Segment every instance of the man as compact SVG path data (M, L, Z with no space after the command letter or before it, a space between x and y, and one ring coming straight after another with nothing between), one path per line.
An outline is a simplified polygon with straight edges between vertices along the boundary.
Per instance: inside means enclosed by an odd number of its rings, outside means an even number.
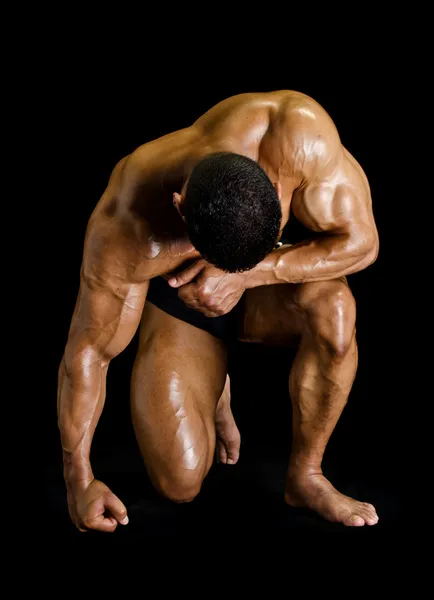
M372 505L341 495L322 474L321 465L324 449L346 403L356 373L355 302L344 276L364 269L377 258L379 241L372 211L369 184L361 167L342 145L334 123L322 107L311 98L292 90L257 94L241 94L217 104L191 126L145 144L116 164L106 190L89 219L86 235L79 293L59 374L58 412L70 517L80 530L114 531L118 524L128 523L127 509L105 484L95 479L89 460L91 441L105 401L106 374L110 361L128 345L140 323L140 341L131 381L132 419L149 477L158 491L178 503L194 500L216 454L221 462L232 465L238 461L240 437L231 412L229 381L227 374L227 346L231 339L298 348L288 381L293 408L293 443L284 496L287 505L309 507L326 519L350 526L375 525L379 519ZM284 229L292 216L310 232L300 243L285 244Z

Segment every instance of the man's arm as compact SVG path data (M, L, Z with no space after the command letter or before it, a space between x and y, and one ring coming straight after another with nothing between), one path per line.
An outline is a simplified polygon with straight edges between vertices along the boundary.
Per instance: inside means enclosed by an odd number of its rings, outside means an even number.
M283 283L300 283L333 279L362 270L374 262L378 254L378 236L372 212L370 199L362 185L355 187L346 184L332 185L326 183L309 186L301 193L295 195L292 208L294 214L303 225L317 234L310 239L291 246L285 246L274 251L247 274L247 288L265 285Z
M281 117L281 126L269 139L268 154L272 148L277 158L274 167L277 173L285 173L287 178L300 181L292 196L291 211L304 226L313 232L312 239L274 251L246 275L248 287L281 283L300 283L333 279L362 270L375 261L378 253L378 235L372 210L372 204L368 180L361 167L342 145L339 134L331 118L321 106L311 99L305 97L301 100L295 100L284 107Z
M134 250L129 247L130 239L123 240L118 225L109 218L99 215L90 219L86 235L78 298L74 312L63 358L59 369L58 392L58 421L63 449L65 482L70 495L75 496L88 487L94 478L89 458L92 438L104 405L107 368L111 359L120 353L130 342L139 324L148 288L148 281L137 281L134 276ZM80 519L71 515L78 526Z
M378 235L374 219L368 182L361 168L343 149L335 132L333 143L327 145L335 150L333 155L323 153L324 165L318 160L313 161L314 169L310 164L309 182L306 177L299 188L293 193L291 209L300 222L313 232L312 238L297 244L284 246L271 252L267 257L252 269L240 274L225 273L201 259L168 281L170 285L179 289L178 296L189 306L198 310L211 317L226 314L235 306L245 289L280 283L300 283L330 280L362 270L375 261L378 253Z

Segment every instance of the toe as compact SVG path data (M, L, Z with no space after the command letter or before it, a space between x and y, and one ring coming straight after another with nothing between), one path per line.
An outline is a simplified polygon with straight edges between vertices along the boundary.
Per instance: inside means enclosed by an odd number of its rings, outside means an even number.
M343 521L344 525L351 526L355 526L357 527L362 526L365 524L365 520L359 515L355 514L351 514L348 518Z
M218 444L217 455L218 461L224 464L228 463L227 462L227 454L226 449L223 443L219 441Z
M376 512L376 511L375 507L371 504L365 504L366 509L374 516L378 516Z
M226 464L233 464L237 463L239 457L240 443L240 435L236 435L229 437L226 441L225 447L227 456Z
M377 523L379 519L375 509L373 505L365 503L363 503L363 517L368 525L373 525Z
M231 449L230 445L227 451L227 464L235 464L238 460L239 456L239 452L238 448Z
M363 516L365 522L369 525L375 525L378 521L379 520L377 515L375 514L369 513Z

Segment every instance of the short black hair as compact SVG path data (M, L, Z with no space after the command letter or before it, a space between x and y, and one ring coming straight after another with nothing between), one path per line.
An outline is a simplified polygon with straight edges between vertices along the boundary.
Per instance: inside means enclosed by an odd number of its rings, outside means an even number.
M282 217L281 206L274 186L261 166L250 158L231 152L219 152L208 155L196 164L189 179L182 208L191 242L206 260L221 269L230 272L241 272L251 269L268 255L274 248L278 239Z

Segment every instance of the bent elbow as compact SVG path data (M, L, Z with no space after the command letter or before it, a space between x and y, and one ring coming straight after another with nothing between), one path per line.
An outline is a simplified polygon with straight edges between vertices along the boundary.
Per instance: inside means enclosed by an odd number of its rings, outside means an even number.
M363 251L363 260L362 258L363 265L363 269L373 264L377 259L379 252L379 247L378 240L373 241L375 242L369 244L367 248L366 246Z
M360 258L360 261L363 265L363 269L375 262L379 253L379 240L378 233L374 230L365 230L363 235L358 236L353 240L355 248Z
M74 340L67 343L63 359L65 374L69 377L73 377L91 371L95 366L100 367L107 367L110 360L103 356L99 350L91 343L87 340L79 340L78 342Z
M369 264L373 264L377 259L379 254L379 245L377 242L372 249L369 255L369 260L370 260Z
M377 230L375 230L374 229L373 236L370 240L370 241L367 253L367 257L368 265L370 265L374 263L377 259L379 254L379 238Z

